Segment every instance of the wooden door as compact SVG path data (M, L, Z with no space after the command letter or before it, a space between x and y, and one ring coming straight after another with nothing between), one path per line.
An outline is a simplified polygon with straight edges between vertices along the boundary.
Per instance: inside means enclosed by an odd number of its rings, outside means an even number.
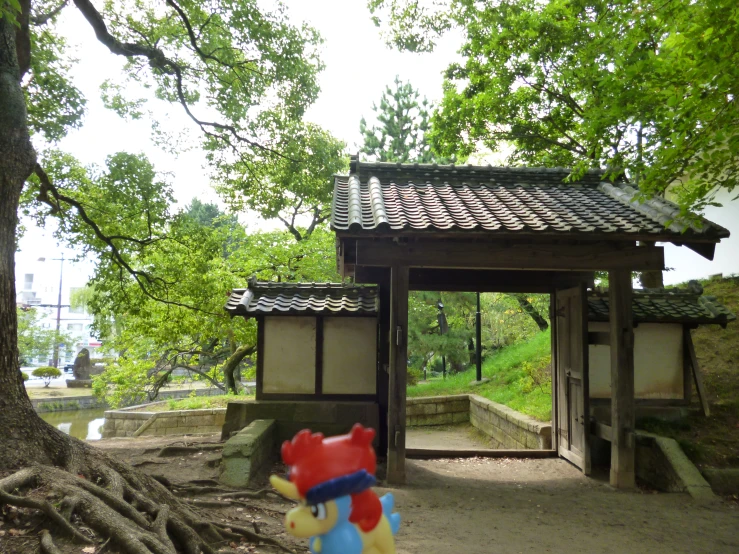
M587 335L587 306L585 284L557 291L555 298L556 327L554 331L555 350L555 380L556 408L557 412L555 420L556 432L556 442L559 454L583 470L585 474L590 474L589 426L588 346Z

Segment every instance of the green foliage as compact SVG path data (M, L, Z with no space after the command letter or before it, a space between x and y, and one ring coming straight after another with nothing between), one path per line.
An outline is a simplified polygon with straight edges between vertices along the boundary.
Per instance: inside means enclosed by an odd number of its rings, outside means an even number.
M460 293L412 292L409 296L409 330L408 349L411 368L421 375L424 368L440 372L441 356L446 358L448 372L462 371L474 362L474 346L475 328L476 298L474 293ZM539 329L530 316L525 313L512 294L482 293L481 298L481 329L483 357L488 353L517 342L529 340L539 333ZM531 305L546 317L548 313L549 296L544 294L525 295ZM439 335L437 303L441 299L448 324L448 334Z
M393 88L387 86L381 97L379 106L373 103L372 109L378 124L369 127L364 117L360 120L360 131L365 140L359 152L375 161L388 162L447 163L434 155L426 139L430 128L429 119L430 104L425 97L421 101L419 93L409 82L403 82L396 76Z
M543 421L551 420L551 381L545 377L549 371L551 360L550 332L539 332L531 339L525 342L519 342L501 349L484 360L482 369L484 378L489 378L489 382L471 387L470 383L475 380L475 371L472 369L449 376L445 379L438 379L408 387L408 396L436 396L465 393L477 394Z
M230 207L235 210L250 208L266 219L279 219L297 241L304 239L329 218L333 187L333 175L346 169L347 161L343 154L346 145L316 126L307 124L290 132L291 140L284 145L283 153L268 164L255 165L252 159L243 159L237 162L219 160L217 166L219 170L216 174L216 188L229 203Z
M49 386L51 380L61 376L62 372L57 368L49 366L43 366L37 368L33 370L32 375L43 379L45 387Z
M248 234L235 218L222 213L214 206L193 202L187 209L171 217L163 231L168 238L153 243L140 251L135 260L139 267L154 268L157 276L167 286L165 299L149 297L132 277L99 268L93 279L89 307L95 315L95 329L108 345L122 355L92 384L96 395L107 397L111 405L122 405L145 400L172 370L181 369L192 371L197 378L223 383L223 368L239 347L254 348L256 343L256 325L253 319L232 318L223 310L229 290L244 286L250 275L265 280L296 281L329 281L338 279L335 268L333 235L322 227L303 240L296 242L287 230Z
M716 185L731 190L737 185L739 162L739 131L736 102L739 73L739 6L732 0L700 0L693 2L570 0L505 0L491 4L462 0L436 1L424 5L408 0L369 0L378 22L388 25L395 45L412 50L431 50L436 36L454 26L466 34L461 51L465 61L449 66L442 104L432 119L431 143L442 154L469 154L481 146L494 150L512 148L510 164L575 167L575 175L590 166L606 167L611 178L623 172L648 195L670 193L686 212L712 203L712 191Z
M52 329L43 329L40 325L40 317L36 309L17 307L17 320L18 324L17 331L19 358L21 365L26 365L31 359L49 355L53 348L56 332Z
M19 0L0 0L0 19L7 19L15 25L19 26L18 19L17 21L18 16L21 12L21 6Z
M540 332L539 328L531 317L523 311L514 294L491 293L481 295L482 342L485 347L491 350L495 350L519 342L524 342L532 338ZM548 321L549 303L549 294L528 294L523 296L544 319Z
M454 372L462 371L471 363L469 346L469 342L474 335L475 294L470 293L411 292L409 296L409 316L408 349L411 367L420 373L444 355L447 365L447 371ZM437 303L441 300L443 304L448 326L448 332L442 336L439 332Z
M22 378L24 382L28 380L30 378L28 374L28 373L21 371Z
M48 25L40 27L31 25L32 53L30 73L24 81L24 91L28 108L28 121L31 132L39 135L48 142L55 142L61 140L69 130L81 127L86 105L86 100L81 92L73 83L67 74L76 60L66 55L66 41Z
M151 375L153 364L150 360L140 360L122 357L116 363L107 367L103 373L92 376L92 390L95 397L114 408L142 403L149 400L147 392L153 385L156 377Z

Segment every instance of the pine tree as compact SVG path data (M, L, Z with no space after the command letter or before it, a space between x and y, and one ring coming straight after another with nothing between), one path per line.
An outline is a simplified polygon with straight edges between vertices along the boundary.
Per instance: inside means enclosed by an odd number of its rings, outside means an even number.
M429 116L431 105L425 97L421 100L419 92L408 82L404 82L396 75L393 87L387 86L378 105L374 103L372 109L375 113L378 124L369 127L364 117L360 120L360 131L365 139L360 153L375 161L386 162L449 163L448 159L442 160L433 153L426 139L430 127Z

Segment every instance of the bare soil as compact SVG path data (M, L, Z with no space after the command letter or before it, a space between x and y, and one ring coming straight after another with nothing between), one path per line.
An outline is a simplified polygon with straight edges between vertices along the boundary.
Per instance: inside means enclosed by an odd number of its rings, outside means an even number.
M403 522L397 540L398 554L473 554L543 552L575 554L637 553L739 553L739 506L727 502L705 508L694 503L687 494L656 494L649 491L621 492L608 487L605 479L587 478L565 461L557 459L531 460L470 458L449 460L407 461L407 486L396 488L378 487L378 493L393 492ZM179 483L217 479L219 450L192 451L165 457L157 456L162 446L211 447L219 443L217 435L184 437L154 437L94 441L96 445L149 473ZM197 508L216 520L250 528L256 525L260 533L279 539L297 552L307 552L307 542L294 539L284 532L282 520L292 503L272 495L259 499L228 500L215 493L191 496L199 501L231 502L223 507L205 506ZM0 553L38 553L38 531L47 526L41 518L15 509L4 513L0 527ZM280 552L274 546L235 543L224 544L220 552ZM80 554L83 546L57 541L64 554ZM267 471L254 484L255 490L267 488ZM285 473L285 467L275 462L269 472ZM103 554L117 554L117 550L109 544ZM448 431L460 436L457 429Z

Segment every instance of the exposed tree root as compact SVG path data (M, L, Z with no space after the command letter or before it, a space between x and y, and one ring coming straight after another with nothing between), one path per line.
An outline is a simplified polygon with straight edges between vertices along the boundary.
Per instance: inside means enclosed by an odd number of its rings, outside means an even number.
M274 538L260 534L257 526L255 530L211 521L212 515L200 514L196 506L232 506L242 504L236 498L263 498L269 491L249 491L229 492L207 480L199 484L174 485L165 479L156 480L99 452L84 447L64 457L63 468L44 465L33 465L0 480L0 504L41 511L53 527L40 533L41 553L59 554L60 550L54 543L52 533L59 533L80 544L96 544L94 540L81 531L86 531L110 542L123 554L214 554L216 549L228 541L236 539L277 547L287 552L293 552ZM181 486L193 493L228 495L231 501L191 500L178 498L166 488Z
M169 463L169 462L162 460L145 460L137 462L130 464L134 467L138 467L149 464L165 464Z
M184 454L195 453L203 451L219 450L223 448L224 444L214 443L205 443L200 445L190 446L167 446L160 449L158 455L160 457L176 456Z
M50 534L48 530L44 529L41 533L41 537L40 541L41 551L46 554L61 554L61 551L56 547Z
M221 532L235 534L236 536L231 538L239 538L243 537L252 542L265 544L275 546L288 553L294 554L294 551L289 548L276 539L275 538L259 534L247 528L238 525L210 522L215 526L221 529Z

